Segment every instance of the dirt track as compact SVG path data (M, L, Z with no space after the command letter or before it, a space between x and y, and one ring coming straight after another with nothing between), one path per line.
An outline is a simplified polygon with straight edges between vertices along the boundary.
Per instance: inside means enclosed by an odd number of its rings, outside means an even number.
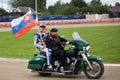
M0 80L71 80L69 79L74 80L72 79L77 80L88 80L88 78L82 73L81 75L73 76L69 76L57 75L53 75L49 77L44 77L40 76L36 73L29 72L29 70L27 68L27 61L7 61L1 60L0 63L1 64L0 67ZM119 77L120 71L120 67L105 67L105 71L104 75L98 80L119 80L120 76Z
M94 24L96 23L92 24L93 23L89 24L70 24L56 25L47 25L48 28L54 28L52 27L60 28L64 28L77 27L85 27L98 26L98 27L103 26L120 26L120 23L98 23ZM11 31L11 27L0 27L0 32L5 31ZM37 27L35 27L32 29L37 29Z

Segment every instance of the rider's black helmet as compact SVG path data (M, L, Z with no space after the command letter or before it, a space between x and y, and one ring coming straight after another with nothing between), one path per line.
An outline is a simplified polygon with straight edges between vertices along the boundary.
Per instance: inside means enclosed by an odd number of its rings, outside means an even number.
M53 28L49 31L52 32L57 32L59 30L57 28Z

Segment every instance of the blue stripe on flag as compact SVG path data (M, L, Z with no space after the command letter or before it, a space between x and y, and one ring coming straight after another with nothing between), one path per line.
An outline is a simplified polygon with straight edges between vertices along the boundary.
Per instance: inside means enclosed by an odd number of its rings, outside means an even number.
M34 20L34 18L32 14L30 14L30 18L32 18L26 22L25 23L22 19L20 23L20 24L17 25L12 27L12 33L15 34L16 33L21 29L28 24L33 20Z

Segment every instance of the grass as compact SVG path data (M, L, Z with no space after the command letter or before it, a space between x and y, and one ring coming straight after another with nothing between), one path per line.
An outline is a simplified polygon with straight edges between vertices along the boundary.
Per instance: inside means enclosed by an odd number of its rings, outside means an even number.
M91 44L91 48L90 53L92 55L96 55L101 57L103 61L103 62L110 63L120 63L120 26L105 26L103 27L83 27L65 28L61 28L59 29L59 33L62 37L63 34L68 40L70 40L72 39L71 35L74 31L78 32L83 39L87 41ZM27 59L32 57L35 52L36 49L33 44L33 35L36 31L37 30L32 30L28 32L28 33L21 37L16 39L14 38L12 33L8 31L9 32L0 32L0 57L17 58L22 58Z

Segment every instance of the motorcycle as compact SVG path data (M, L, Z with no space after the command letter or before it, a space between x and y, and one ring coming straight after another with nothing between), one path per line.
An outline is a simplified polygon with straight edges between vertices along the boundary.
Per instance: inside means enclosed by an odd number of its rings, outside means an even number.
M45 55L41 54L36 56L29 60L28 65L28 70L29 68L32 72L36 72L40 74L38 75L45 76L50 76L52 74L56 73L56 74L73 75L77 75L81 73L81 72L85 72L84 73L88 78L93 79L98 79L103 75L104 71L104 66L102 61L100 57L96 56L91 56L89 55L90 45L86 41L81 38L77 32L73 32L72 37L73 35L73 40L69 41L69 44L73 45L67 50L65 50L65 56L66 56L65 60L66 64L66 68L61 67L59 61L57 59L53 58L53 66L54 70L52 71L48 71L47 68L46 59Z

